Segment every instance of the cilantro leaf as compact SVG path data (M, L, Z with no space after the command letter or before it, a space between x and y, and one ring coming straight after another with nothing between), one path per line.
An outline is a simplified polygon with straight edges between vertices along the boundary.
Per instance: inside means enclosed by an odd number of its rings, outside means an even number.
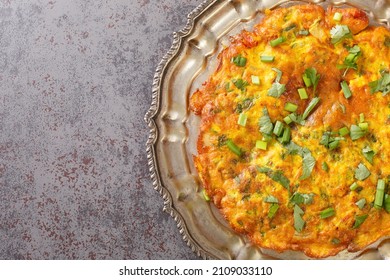
M279 205L277 203L273 203L273 205L272 203L269 209L268 216L268 218L272 219L275 215L278 209L279 209Z
M371 174L367 167L363 164L361 163L360 162L358 166L355 170L355 178L358 180L363 181L368 178Z
M306 79L308 79L310 81L310 85L314 86L313 87L313 93L315 94L318 83L320 79L320 74L318 74L316 69L313 67L306 69L303 76L305 80Z
M370 89L372 94L378 92L382 92L383 97L384 96L387 95L390 91L390 74L384 71L382 71L381 74L381 78L375 81L370 82L369 85Z
M352 33L348 26L346 25L337 25L333 27L330 32L331 36L331 43L335 45L335 44L339 43L345 39L350 38L352 38Z
M271 97L279 98L286 90L286 88L284 84L280 84L279 82L274 82L271 87L268 91L268 96L273 96Z
M373 158L375 154L375 152L368 146L366 146L366 147L362 149L363 155L372 165L373 163Z
M242 91L245 91L247 86L250 84L246 81L240 78L241 79L233 79L232 81L235 86Z
M267 195L269 196L265 197L264 202L269 203L279 203L278 199L275 197L271 195Z
M263 109L263 115L264 116L260 117L259 122L260 132L264 135L271 135L273 130L273 125L269 116L268 110L265 106Z
M301 215L305 214L304 213L304 211L297 205L295 205L294 208L294 227L297 232L301 232L303 229L305 225L305 221L302 219Z
M290 140L289 144L285 145L288 154L297 155L301 156L302 158L302 174L300 178L298 179L302 180L307 179L311 174L314 168L316 161L314 157L312 155L309 149L300 147L300 146L295 143L291 141Z
M275 171L267 167L257 167L258 172L266 174L269 178L278 183L288 190L289 190L290 184L290 180L285 176L281 170L277 170Z
M336 133L330 131L326 131L322 136L321 141L320 139L320 144L323 145L330 150L337 149L341 140L345 140L345 138L341 137L336 137L332 136Z
M358 68L357 63L356 63L358 58L361 56L361 50L359 46L357 45L352 46L354 47L349 48L349 52L348 56L344 59L343 65L337 65L337 68L340 69L346 69L346 70L343 75L344 76L345 76L348 70L351 69L357 70Z
M353 141L358 139L364 136L364 135L368 132L364 130L359 127L360 126L355 125L351 125L350 134L350 136Z
M305 205L309 205L313 203L313 199L314 195L313 193L306 194L298 193L300 192L296 192L291 196L290 201L290 202L296 205L305 204Z

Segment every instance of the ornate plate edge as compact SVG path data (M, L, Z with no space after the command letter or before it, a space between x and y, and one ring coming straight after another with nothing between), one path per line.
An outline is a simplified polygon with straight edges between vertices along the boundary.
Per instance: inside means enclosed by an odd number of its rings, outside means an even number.
M160 99L161 81L164 72L168 64L175 56L182 44L182 39L189 34L190 34L194 27L195 19L201 15L209 6L218 1L219 0L205 0L190 13L187 17L187 22L184 28L177 32L173 32L173 41L171 46L158 65L153 78L152 91L152 99L150 107L145 115L144 119L149 128L149 135L146 145L147 159L149 168L150 176L152 180L153 188L160 193L164 201L163 211L169 213L176 223L180 233L183 239L186 243L197 256L206 259L215 259L216 257L202 249L192 238L189 233L184 220L174 207L172 197L167 188L163 185L159 176L159 171L156 159L154 145L156 142L158 135L158 129L154 118L158 114Z

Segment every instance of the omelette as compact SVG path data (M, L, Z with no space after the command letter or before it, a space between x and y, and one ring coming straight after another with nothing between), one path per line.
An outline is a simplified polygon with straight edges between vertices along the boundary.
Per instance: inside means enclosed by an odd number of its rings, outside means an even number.
M325 9L315 3L267 10L263 19L250 31L245 30L230 38L230 43L218 55L216 68L203 84L190 96L190 110L200 118L197 153L193 158L204 192L205 198L215 205L229 224L237 233L247 236L254 245L279 252L300 251L313 258L324 258L336 255L342 251L357 252L390 235L390 142L390 31L383 25L372 26L366 13L356 8L343 8L331 6Z

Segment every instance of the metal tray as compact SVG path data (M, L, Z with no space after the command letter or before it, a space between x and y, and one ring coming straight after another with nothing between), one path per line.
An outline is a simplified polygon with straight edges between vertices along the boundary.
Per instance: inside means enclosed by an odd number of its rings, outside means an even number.
M188 20L184 29L174 34L173 45L158 66L153 80L152 103L144 118L151 131L147 143L147 157L154 188L161 194L164 200L164 210L173 217L184 240L198 256L207 259L308 259L302 252L288 251L281 254L273 251L263 249L253 245L244 237L234 232L227 224L213 205L205 201L201 193L201 186L191 156L196 153L196 143L199 121L188 109L189 97L215 69L216 57L223 45L229 44L229 36L239 33L243 29L250 30L263 16L264 9L273 9L280 6L293 5L311 2L325 7L331 4L336 6L351 5L365 10L371 18L371 24L382 24L390 28L390 0L356 0L344 1L324 0L302 1L242 0L209 1L204 2L188 15ZM390 241L385 239L377 242L362 252L354 253L343 251L331 259L390 259Z

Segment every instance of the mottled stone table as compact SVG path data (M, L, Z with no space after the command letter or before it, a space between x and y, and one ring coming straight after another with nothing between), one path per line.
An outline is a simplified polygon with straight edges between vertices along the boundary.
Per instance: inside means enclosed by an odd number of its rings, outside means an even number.
M171 45L173 32L184 28L187 14L200 4L201 0L52 0L0 0L0 259L197 259L196 255L185 244L172 218L162 211L162 197L153 189L148 170L145 149L148 133L148 129L143 119L151 100L152 79L156 66Z

